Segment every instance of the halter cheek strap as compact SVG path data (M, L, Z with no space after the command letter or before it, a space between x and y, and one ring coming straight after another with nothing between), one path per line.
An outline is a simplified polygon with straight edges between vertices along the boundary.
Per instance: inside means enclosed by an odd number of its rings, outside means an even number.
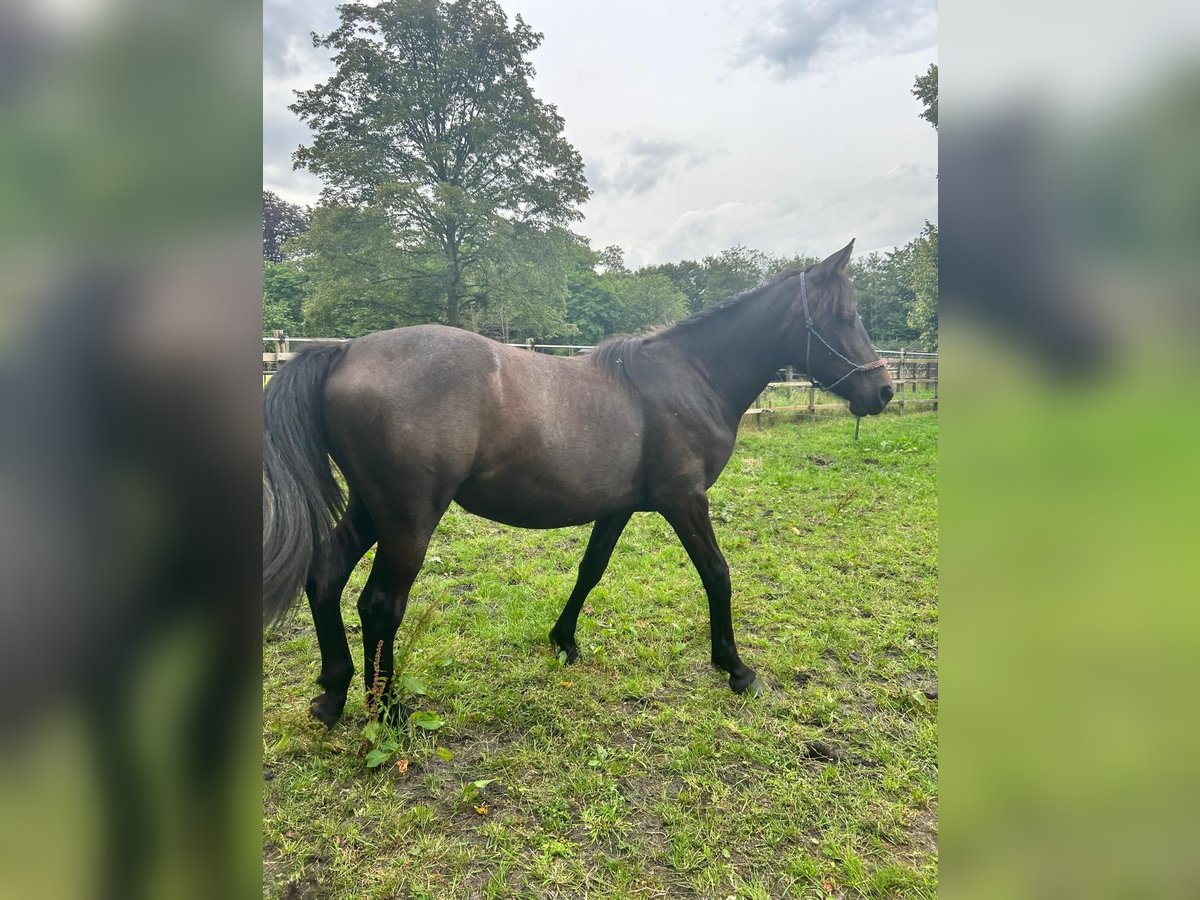
M851 366L850 370L846 372L843 376L827 386L822 386L824 390L830 390L857 372L869 371L888 365L888 359L880 358L870 363L856 364L830 345L817 330L811 315L807 296L806 273L800 272L800 279L801 296L807 335L806 342L805 365L806 373L811 381L820 386L812 372L810 364L811 344L814 336L826 347L829 352Z

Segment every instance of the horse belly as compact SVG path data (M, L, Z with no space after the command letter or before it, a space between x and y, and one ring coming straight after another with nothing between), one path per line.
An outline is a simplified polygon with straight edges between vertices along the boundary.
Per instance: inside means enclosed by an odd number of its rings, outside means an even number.
M454 499L468 511L502 523L529 528L554 528L587 523L605 515L637 507L641 498L640 455L626 451L603 451L599 448L541 446L525 444L474 473L461 486Z

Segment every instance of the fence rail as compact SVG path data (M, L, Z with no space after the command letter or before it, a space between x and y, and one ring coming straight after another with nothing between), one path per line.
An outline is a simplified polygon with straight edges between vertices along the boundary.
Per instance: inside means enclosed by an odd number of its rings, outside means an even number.
M808 379L798 376L789 368L780 370L747 412L743 421L761 424L798 418L814 418L824 415L846 415L847 411L845 402L820 388ZM901 415L907 410L939 409L938 380L939 359L937 352L902 349L879 349L876 353L887 359L896 394L887 410ZM340 338L296 338L280 334L273 337L264 337L263 368L264 384L271 373L306 345L345 342ZM584 355L594 349L594 345L540 344L528 342L507 344L509 346L562 356ZM796 404L797 392L803 402Z

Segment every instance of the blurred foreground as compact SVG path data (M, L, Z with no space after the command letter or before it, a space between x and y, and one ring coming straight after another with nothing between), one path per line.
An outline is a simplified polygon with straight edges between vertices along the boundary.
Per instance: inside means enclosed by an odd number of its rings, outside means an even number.
M1200 606L1195 585L1196 511L1200 488L1194 357L1200 322L1200 85L1194 8L1152 3L1131 20L1127 11L1070 4L1027 11L1009 6L942 4L941 168L943 433L941 474L942 884L948 897L1180 897L1200 895L1200 781L1196 689L1200 666Z
M0 687L5 714L0 725L0 897L233 897L257 891L260 796L256 708L260 621L257 576L259 398L253 388L259 315L259 15L222 5L102 3L5 7L0 11L0 398L4 417L0 494L0 549L5 579L0 601Z

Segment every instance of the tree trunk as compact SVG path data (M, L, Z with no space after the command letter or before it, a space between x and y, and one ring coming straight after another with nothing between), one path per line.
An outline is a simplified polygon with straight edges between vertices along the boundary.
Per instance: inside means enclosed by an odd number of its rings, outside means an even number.
M458 252L458 246L455 242L448 247L448 255L449 269L447 285L447 324L453 327L460 327L460 316L459 305L460 297L461 265Z
M459 327L460 323L459 312L459 284L456 276L452 276L452 280L447 285L447 324L453 327Z

